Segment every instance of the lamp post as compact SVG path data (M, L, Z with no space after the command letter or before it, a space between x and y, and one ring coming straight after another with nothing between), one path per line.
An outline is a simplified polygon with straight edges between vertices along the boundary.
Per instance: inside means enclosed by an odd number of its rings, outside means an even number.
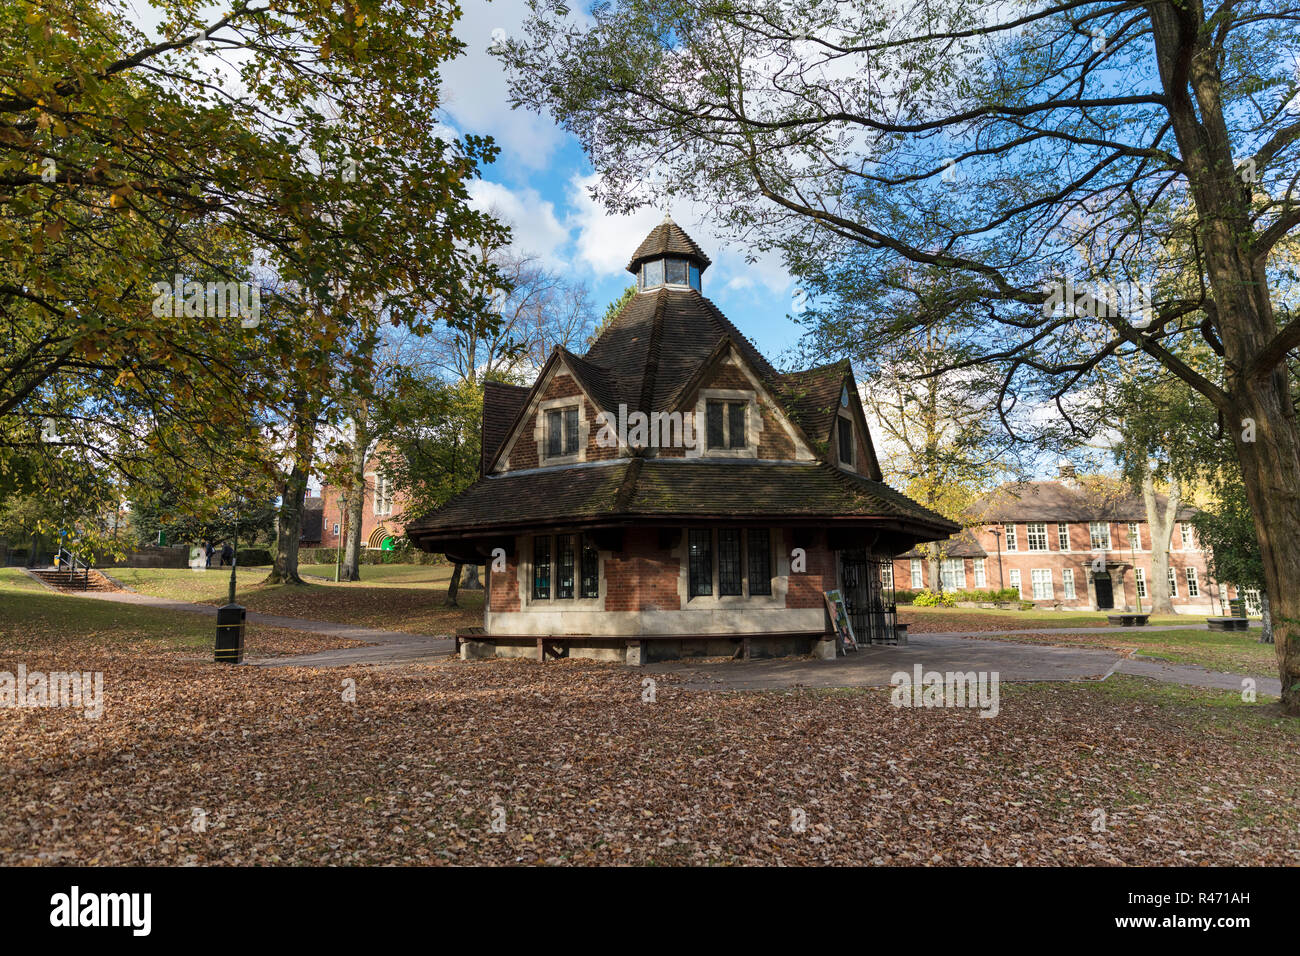
M235 602L238 534L238 513L240 509L240 500L236 498L234 519L233 540L234 555L228 589L228 603L217 610L217 628L214 658L216 662L239 664L243 661L246 609Z
M1135 583L1135 591L1136 613L1142 614L1142 603L1140 591L1137 586L1137 570L1135 545L1130 535L1131 555L1134 569Z
M995 538L995 546L997 551L997 555L999 572L999 590L1005 590L1005 585L1001 552L1000 547L1001 536L1003 532L996 527L989 529Z

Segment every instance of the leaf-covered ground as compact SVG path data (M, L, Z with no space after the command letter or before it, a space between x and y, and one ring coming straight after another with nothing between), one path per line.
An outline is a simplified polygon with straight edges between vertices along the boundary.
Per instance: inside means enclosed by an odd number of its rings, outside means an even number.
M65 710L0 710L0 863L339 863L752 863L1299 864L1300 851L1300 731L1271 705L1242 706L1238 697L1150 685L1136 680L1003 687L1000 716L983 720L974 711L895 709L886 691L699 694L659 675L651 703L638 670L574 662L463 662L329 670L236 668L189 661L179 654L66 635L50 649L7 632L0 646L0 670L61 666L104 671L107 707L97 722ZM354 679L355 703L343 699Z

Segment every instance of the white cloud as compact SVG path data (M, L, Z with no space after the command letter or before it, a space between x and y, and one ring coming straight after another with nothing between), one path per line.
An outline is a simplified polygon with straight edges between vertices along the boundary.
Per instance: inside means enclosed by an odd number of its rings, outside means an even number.
M494 30L504 30L507 36L519 36L527 11L526 0L471 0L463 4L463 14L455 27L455 35L467 45L462 55L441 68L443 103L458 125L468 132L492 136L502 148L501 160L530 169L544 168L562 143L565 134L549 117L522 110L511 110L507 98L506 72L499 59L489 52Z
M554 204L531 188L515 189L487 180L474 180L469 186L472 205L481 210L490 211L512 227L513 244L518 251L539 257L550 267L559 268L567 265L565 250L570 240L570 231L557 219Z
M663 219L664 209L645 207L630 215L613 215L591 197L589 190L597 181L596 174L576 175L570 179L567 225L577 232L575 260L589 268L598 279L622 274L637 244ZM706 288L723 288L735 292L786 296L790 286L790 278L776 252L761 254L753 264L746 260L746 250L727 246L714 230L705 204L679 201L668 210L674 220L688 233L714 262L706 276Z

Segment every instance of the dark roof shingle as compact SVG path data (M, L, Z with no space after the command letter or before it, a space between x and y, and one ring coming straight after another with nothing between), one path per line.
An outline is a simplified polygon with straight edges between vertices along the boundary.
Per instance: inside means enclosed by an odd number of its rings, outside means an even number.
M670 220L665 220L650 232L635 251L627 267L627 271L635 273L639 264L644 260L665 255L676 255L695 260L702 270L710 265L711 261L690 236L675 223Z

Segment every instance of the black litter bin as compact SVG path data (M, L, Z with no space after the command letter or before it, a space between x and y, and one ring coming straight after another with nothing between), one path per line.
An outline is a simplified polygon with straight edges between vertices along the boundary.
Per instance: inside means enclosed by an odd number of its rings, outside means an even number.
M219 608L217 616L217 630L215 648L215 662L241 664L243 659L246 609L242 606L232 603Z

